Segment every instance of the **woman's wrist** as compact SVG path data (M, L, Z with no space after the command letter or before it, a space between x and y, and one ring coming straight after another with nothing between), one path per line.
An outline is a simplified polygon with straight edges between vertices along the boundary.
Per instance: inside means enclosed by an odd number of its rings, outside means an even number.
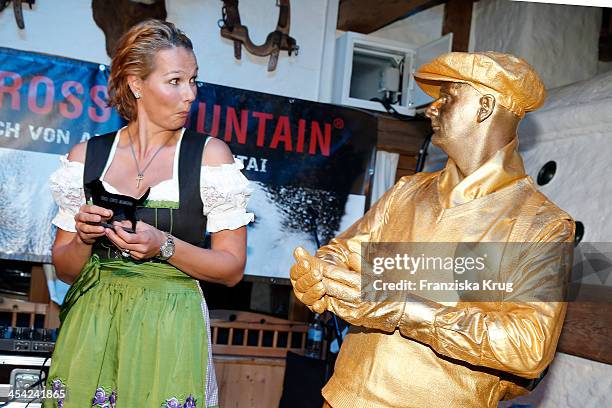
M163 261L167 261L169 259L174 255L175 251L175 246L174 237L170 234L166 232L163 232L163 237L158 249L156 257L157 258Z
M75 238L73 240L77 246L87 246L91 247L95 243L95 239L84 241L78 232L75 234Z

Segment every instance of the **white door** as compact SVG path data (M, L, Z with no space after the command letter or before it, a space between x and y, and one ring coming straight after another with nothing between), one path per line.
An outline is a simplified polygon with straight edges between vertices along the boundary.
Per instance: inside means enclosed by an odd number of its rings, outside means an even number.
M432 60L436 57L440 55L451 51L452 47L452 32L442 37L418 48L416 52L411 70L409 89L409 103L412 108L416 108L428 104L434 100L428 95L424 93L416 83L412 74L419 66Z

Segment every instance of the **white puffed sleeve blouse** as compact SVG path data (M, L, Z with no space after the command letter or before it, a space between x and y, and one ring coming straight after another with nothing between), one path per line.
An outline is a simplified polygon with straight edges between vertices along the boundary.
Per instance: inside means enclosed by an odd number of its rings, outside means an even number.
M240 160L235 159L234 163L215 166L202 166L200 173L200 195L203 205L203 212L207 217L207 231L212 233L224 230L233 230L248 224L254 220L254 215L246 211L246 207L251 191L248 180L241 172L244 166ZM84 167L82 163L69 161L67 155L60 157L60 167L50 176L49 185L54 199L60 210L51 222L63 231L76 232L74 218L81 205L85 204L85 198L83 188L83 175ZM178 154L176 154L173 178L162 182L151 188L149 200L157 200L178 202L179 195L178 186ZM118 139L117 137L108 158L108 163L112 162ZM113 193L120 193L111 185L103 181L106 189ZM101 178L107 173L105 168ZM177 145L177 152L181 151Z

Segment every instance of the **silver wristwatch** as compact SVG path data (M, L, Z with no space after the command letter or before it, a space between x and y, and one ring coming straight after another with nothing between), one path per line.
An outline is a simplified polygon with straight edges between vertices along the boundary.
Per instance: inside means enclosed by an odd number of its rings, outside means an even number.
M166 233L166 240L160 247L160 252L158 256L156 257L160 260L165 261L167 260L174 255L175 249L175 244L172 236L168 233Z

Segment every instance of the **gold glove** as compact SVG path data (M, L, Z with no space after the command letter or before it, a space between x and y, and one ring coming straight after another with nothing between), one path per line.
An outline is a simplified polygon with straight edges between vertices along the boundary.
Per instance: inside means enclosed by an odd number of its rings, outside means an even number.
M329 310L351 324L391 332L396 329L403 312L404 303L399 299L393 299L384 292L371 290L373 282L376 276L367 265L362 265L360 256L354 252L350 254L348 260L348 269L328 263L310 255L305 249L298 247L294 252L294 256L297 262L291 269L291 281L297 298L317 314ZM362 294L362 284L366 291Z
M323 275L323 270L329 265L322 260L310 255L303 247L297 247L294 251L294 256L296 263L291 267L290 274L291 283L297 298L315 313L323 313L327 308L327 299L325 296L326 292L325 287L322 281Z
M323 280L328 298L328 309L351 324L389 332L394 332L399 323L403 313L405 303L401 292L390 292L379 290L374 290L373 282L380 278L373 273L371 268L367 263L363 262L361 256L356 253L350 253L348 257L348 268L344 268L334 265L328 265L323 272Z

